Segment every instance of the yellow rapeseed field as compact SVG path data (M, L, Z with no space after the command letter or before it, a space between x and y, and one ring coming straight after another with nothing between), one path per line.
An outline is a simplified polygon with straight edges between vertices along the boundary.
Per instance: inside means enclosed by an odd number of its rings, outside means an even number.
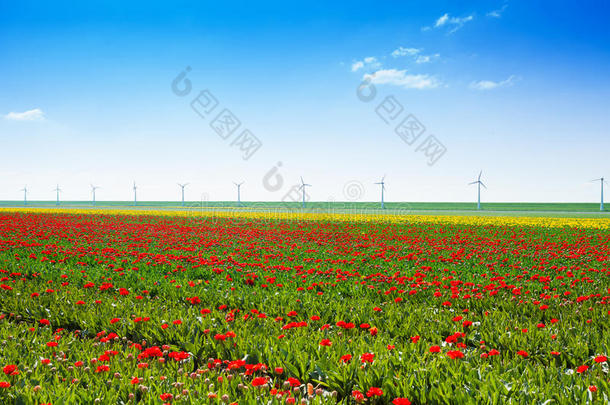
M10 212L48 214L110 215L153 216L204 218L231 218L261 220L303 220L326 221L373 222L447 224L481 226L493 225L502 226L530 226L556 228L565 227L603 229L610 229L610 219L602 218L567 218L545 217L500 216L432 215L401 214L395 215L391 214L365 213L360 212L348 213L309 212L267 211L246 211L242 209L227 210L227 209L200 208L185 210L109 209L60 209L16 208L0 208L0 212Z

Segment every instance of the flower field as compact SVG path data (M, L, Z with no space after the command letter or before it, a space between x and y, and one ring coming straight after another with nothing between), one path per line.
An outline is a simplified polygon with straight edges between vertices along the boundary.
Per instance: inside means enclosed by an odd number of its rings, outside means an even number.
M610 221L593 219L441 217L353 218L326 216L267 218L246 213L236 219L227 214L210 217L168 212L124 212L1 210L0 219L0 403L285 404L361 403L365 404L508 403L544 404L607 403L610 399L609 367L610 341Z

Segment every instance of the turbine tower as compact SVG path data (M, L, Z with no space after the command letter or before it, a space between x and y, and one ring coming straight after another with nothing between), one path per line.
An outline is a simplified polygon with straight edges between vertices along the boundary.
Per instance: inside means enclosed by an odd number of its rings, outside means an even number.
M384 195L385 185L384 178L385 180L385 175L384 175L381 180L380 182L374 183L381 185L381 209L383 209L385 208L384 203Z
M484 186L482 187L487 188L483 182L481 180L482 170L481 170L477 180L468 184L470 185L477 184L478 186L478 193L477 206L477 210L480 210L481 208L481 202L480 204L481 198L480 200L481 192L481 186Z
M182 184L178 183L178 184L181 188L182 204L183 208L185 206L184 195L184 191L185 187L190 183L186 183Z
M591 182L600 181L601 193L600 211L604 211L604 183L608 184L607 183L603 177L600 178L592 180L593 181Z
M134 206L138 205L137 204L137 187L135 182L135 180L133 184L134 198Z
M309 184L304 183L304 181L302 177L301 178L301 185L298 190L302 190L302 207L304 210L305 206L305 200L306 190L305 190L307 186L312 186Z
M27 205L27 186L28 185L24 186L24 188L19 191L24 191L24 206Z
M58 206L60 205L59 194L61 190L58 185L56 185L56 189L53 190L56 191L56 205Z
M234 183L237 188L237 205L238 207L241 206L240 191L241 186L244 182L243 181L240 183Z
M92 184L90 184L92 195L92 205L95 206L96 200L96 193L95 195L96 189L100 188L99 186L95 186Z

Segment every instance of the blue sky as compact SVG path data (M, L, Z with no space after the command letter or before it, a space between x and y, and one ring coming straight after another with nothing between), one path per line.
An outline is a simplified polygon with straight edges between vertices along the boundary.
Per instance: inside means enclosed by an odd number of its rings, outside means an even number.
M388 201L473 201L476 189L467 185L483 168L484 201L599 201L599 187L587 180L609 174L610 120L610 30L607 25L610 6L604 1L573 3L509 1L327 2L148 2L0 2L0 200L23 198L20 189L27 183L30 199L54 199L53 186L59 182L64 200L90 199L89 183L100 185L97 200L132 199L131 184L137 181L139 199L168 200L180 198L177 182L189 182L186 199L226 200L236 197L232 181L245 181L242 191L243 200L283 200L301 175L314 187L309 189L312 200L346 200L346 189L355 183L359 200L378 200L380 190L373 183L386 174ZM394 132L396 125L411 113L426 130L410 146ZM209 125L225 107L242 123L234 133L224 140ZM246 161L235 140L247 128L263 145ZM209 116L201 117L190 106L204 89L219 102ZM183 97L175 95L170 84L188 65L191 92ZM421 149L432 134L446 151L433 165ZM357 89L365 78L377 90L374 99L366 103L357 97ZM282 184L277 190L262 181L279 161Z

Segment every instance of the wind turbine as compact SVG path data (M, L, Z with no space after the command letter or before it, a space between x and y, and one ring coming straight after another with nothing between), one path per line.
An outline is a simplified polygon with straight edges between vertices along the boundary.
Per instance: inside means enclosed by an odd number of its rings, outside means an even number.
M181 188L182 202L182 206L186 205L185 204L184 199L184 191L185 187L190 183L186 183L182 184L178 183L178 184Z
M608 184L607 183L603 177L600 178L592 180L592 182L599 181L600 181L601 191L601 196L600 211L604 211L604 183Z
M241 186L244 182L243 181L240 183L234 183L237 188L237 206L241 206L240 191Z
M92 196L92 205L95 206L96 199L95 194L96 189L100 188L99 186L95 186L92 184L90 184L91 188Z
M480 210L481 208L480 202L481 190L481 185L485 188L487 188L483 182L481 180L482 170L481 170L477 180L468 184L470 185L477 184L478 186L478 193L477 206L477 210Z
M385 175L384 175L381 180L380 182L374 183L381 185L381 209L383 209L385 208L384 203L384 195L385 185L384 178L385 180Z
M24 191L24 205L27 205L27 186L28 185L24 186L24 188L19 191Z
M302 190L302 207L304 210L305 206L305 200L306 190L305 190L307 186L312 186L309 184L304 183L304 181L302 177L301 178L301 185L298 190Z
M59 194L61 190L58 185L56 185L56 189L53 190L56 191L56 205L58 206L60 205Z
M134 206L138 205L137 204L137 187L135 182L135 180L133 184L134 198Z

